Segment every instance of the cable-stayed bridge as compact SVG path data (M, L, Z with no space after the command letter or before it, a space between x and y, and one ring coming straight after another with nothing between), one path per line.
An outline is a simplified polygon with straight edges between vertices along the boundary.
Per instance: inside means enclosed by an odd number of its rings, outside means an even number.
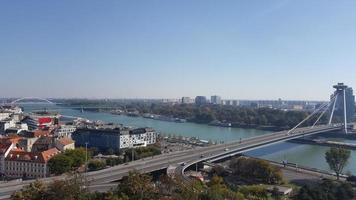
M137 170L143 173L147 173L159 170L166 169L170 166L177 166L174 171L177 176L181 176L188 181L189 179L185 174L185 170L194 165L201 162L212 162L236 155L245 152L297 138L334 131L343 131L347 133L348 125L346 117L346 114L344 114L344 123L333 123L335 105L338 98L342 98L345 105L346 105L345 91L336 87L337 91L332 97L330 101L323 104L316 109L303 120L294 127L292 129L263 135L242 140L230 142L224 144L214 145L197 149L182 151L159 155L154 157L135 161L125 165L120 165L93 172L89 172L84 174L92 188L99 187L121 179L122 177L127 175L130 170ZM20 182L0 184L0 199L8 197L11 194L32 182L34 181L32 180ZM43 179L44 182L51 182L51 181L65 178L65 176L56 176ZM330 113L330 114L327 124L320 124L321 119L326 113ZM312 126L302 127L306 122L313 120ZM344 113L346 112L346 106L344 106Z

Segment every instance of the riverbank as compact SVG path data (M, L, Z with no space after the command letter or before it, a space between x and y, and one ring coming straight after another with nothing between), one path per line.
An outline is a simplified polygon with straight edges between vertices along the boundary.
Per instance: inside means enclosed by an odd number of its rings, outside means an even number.
M265 125L252 124L238 123L222 122L217 120L209 122L198 122L192 119L179 118L175 117L155 114L149 113L144 113L134 112L132 111L128 112L121 110L109 110L97 108L87 108L83 107L85 108L74 108L77 110L84 112L92 112L107 113L115 115L122 115L130 117L141 117L155 120L172 122L179 123L184 123L188 122L192 123L201 124L212 126L231 128L255 129L257 130L268 131L280 131L289 129L289 127L283 126L285 127L280 127L269 125L271 126Z
M346 134L342 131L338 131L340 132L332 132L324 133L297 139L292 140L288 141L292 143L313 145L331 147L341 147L352 150L356 150L356 132L350 132Z
M59 111L62 116L76 116L92 120L98 120L106 122L111 122L123 124L126 126L137 127L151 127L161 133L165 133L166 135L189 137L195 137L199 139L220 143L222 141L236 141L240 139L248 138L270 133L272 132L254 129L234 128L227 128L187 122L185 123L179 123L164 121L150 119L138 117L130 117L123 115L114 115L109 113L95 112L81 112L78 108L77 110L67 107L52 105L25 105L25 111L38 110L45 108L48 110L54 110ZM301 144L286 142L281 143L249 152L248 155L278 162L285 160L301 165L329 171L329 168L324 158L325 152L330 148L323 146ZM345 171L346 172L350 171L351 173L356 174L356 151L351 149L351 157L349 165L346 166ZM337 132L335 135L340 136Z

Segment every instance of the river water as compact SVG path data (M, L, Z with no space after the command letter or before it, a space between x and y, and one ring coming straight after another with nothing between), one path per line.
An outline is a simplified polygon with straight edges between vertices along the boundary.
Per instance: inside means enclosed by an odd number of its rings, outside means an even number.
M115 115L107 113L87 112L80 113L80 111L55 105L31 104L22 105L26 113L35 110L46 109L56 111L65 116L71 116L80 117L92 120L100 120L106 122L112 122L134 127L151 127L161 133L168 135L178 135L190 137L196 137L203 140L220 141L232 141L264 134L271 133L267 131L251 129L232 128L211 126L202 124L188 123L179 123L155 120L139 117L130 117L123 115ZM325 170L329 170L329 169L324 157L325 153L329 148L328 147L302 144L297 144L288 142L285 142L248 152L247 155L253 156L278 162L285 160L292 163L296 163L300 166L305 166ZM356 151L352 150L351 153L351 158L348 165L345 168L344 172L350 172L356 175ZM346 142L355 143L355 141L346 140Z

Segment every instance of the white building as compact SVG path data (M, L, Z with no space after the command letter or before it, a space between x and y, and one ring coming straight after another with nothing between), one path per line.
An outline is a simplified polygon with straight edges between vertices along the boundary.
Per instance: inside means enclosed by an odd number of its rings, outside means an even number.
M6 121L3 123L3 129L4 133L7 129L11 129L16 130L16 133L18 133L22 131L28 131L29 129L27 124L26 123L22 123L14 119L10 119L12 120Z
M10 118L10 117L12 113L8 111L2 111L4 112L0 112L0 121L5 120L9 118Z
M182 97L181 102L181 103L186 104L190 104L194 103L194 99L193 99L189 97Z
M59 149L53 148L46 151L39 153L35 153L27 152L20 150L14 150L10 151L5 159L5 168L4 172L5 176L15 178L27 177L28 178L46 178L49 174L49 169L47 163L52 157L60 153Z
M55 144L56 148L60 150L61 151L69 150L74 149L75 149L75 142L71 139L67 137L63 137L61 138L57 140L56 140Z
M120 149L127 148L144 147L148 145L156 143L157 138L157 134L153 129L149 128L140 128L138 129L134 129L129 131L123 132L121 132L120 137Z
M61 125L60 127L55 130L54 135L57 137L66 137L71 138L72 133L76 131L76 126L72 125Z
M214 104L219 104L217 105L222 104L221 99L221 97L216 95L212 96L211 97L211 103Z

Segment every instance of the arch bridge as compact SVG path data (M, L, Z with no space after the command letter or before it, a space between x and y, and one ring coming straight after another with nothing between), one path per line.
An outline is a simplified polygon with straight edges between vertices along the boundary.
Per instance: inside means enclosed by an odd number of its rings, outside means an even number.
M20 102L24 100L39 100L45 102L49 104L55 104L55 103L47 99L38 97L24 97L17 99L11 102L11 104L15 104Z

